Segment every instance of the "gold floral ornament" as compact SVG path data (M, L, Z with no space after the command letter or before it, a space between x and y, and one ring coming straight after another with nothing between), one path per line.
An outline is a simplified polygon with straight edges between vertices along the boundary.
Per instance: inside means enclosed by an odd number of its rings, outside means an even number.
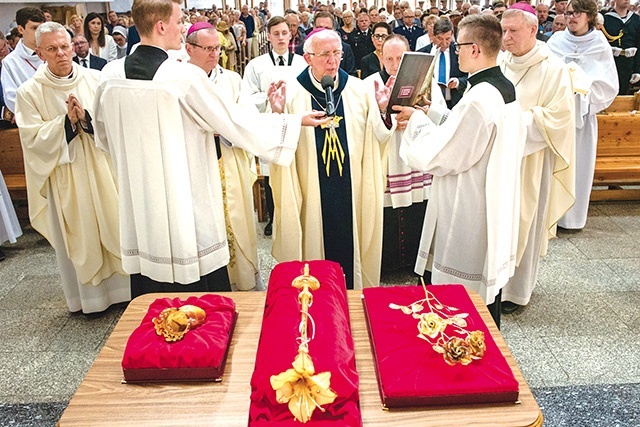
M175 308L167 308L162 311L157 318L152 319L155 328L156 334L164 336L166 342L176 342L181 340L189 330L194 329L203 324L206 318L206 313L202 308L192 305L185 305L177 309Z
M323 372L316 375L314 366L308 348L308 344L313 338L315 331L313 319L307 312L313 301L313 296L311 292L317 290L321 285L315 277L309 275L309 266L305 263L303 275L299 276L293 280L292 285L301 290L298 296L301 307L301 319L299 327L300 334L298 351L291 368L279 374L270 377L271 386L276 392L276 401L282 404L288 403L288 408L296 420L305 423L310 420L316 408L323 412L326 410L321 406L333 403L337 395L330 387L331 372ZM308 336L308 319L311 319L313 330L311 337Z
M455 307L443 305L432 293L428 291L423 281L422 284L426 298L405 306L392 303L388 305L392 309L400 310L418 320L417 328L419 332L418 337L430 343L434 351L442 354L445 362L452 366L458 364L467 365L473 361L481 359L486 351L484 333L478 330L470 332L466 330L468 313L455 313L460 310ZM452 335L446 333L448 327Z

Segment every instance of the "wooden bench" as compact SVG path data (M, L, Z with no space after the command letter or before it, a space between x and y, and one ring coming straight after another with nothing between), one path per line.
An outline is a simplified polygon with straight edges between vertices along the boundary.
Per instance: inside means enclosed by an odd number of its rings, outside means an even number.
M597 115L598 125L598 141L593 187L591 194L591 201L625 200L640 200L640 187L628 188L640 185L640 100L638 94L631 96L618 96L609 108Z
M26 183L22 150L18 130L17 128L0 130L0 169L8 189L17 214L20 221L23 225L29 223L27 199Z

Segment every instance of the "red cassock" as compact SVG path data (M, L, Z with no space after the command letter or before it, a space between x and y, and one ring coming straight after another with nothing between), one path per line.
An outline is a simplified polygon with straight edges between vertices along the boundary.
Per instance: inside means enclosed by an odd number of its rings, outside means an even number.
M483 358L467 365L457 364L453 366L448 365L441 354L434 351L430 343L418 337L418 320L400 310L390 309L389 303L407 306L426 297L423 288L419 286L403 286L380 288L368 288L363 290L363 300L380 392L383 405L389 408L418 406L499 402L514 402L518 399L519 385L513 373L471 300L463 285L437 285L426 287L442 304L458 308L457 313L468 313L466 330L470 332L478 330L484 333L486 350Z
M359 406L358 381L355 360L354 345L351 332L344 274L339 264L331 261L309 261L309 274L319 280L320 288L312 292L313 302L308 312L314 321L308 324L309 338L312 334L312 323L315 324L315 335L309 344L309 350L315 369L316 374L327 371L331 372L330 387L338 396L333 403L323 406L325 412L316 409L306 426L358 426L362 424ZM270 377L290 369L298 351L299 326L301 317L298 299L299 290L291 285L294 279L303 274L304 262L295 261L278 264L273 270L270 277L255 367L251 382L252 393L249 420L249 426L290 426L301 427L302 423L295 421L287 405L276 402L276 393L270 382Z
M184 301L177 298L166 298L156 299L150 306L140 325L134 330L128 340L123 357L122 364L125 381L132 382L196 381L219 381L222 377L229 347L237 315L234 302L231 298L209 294L201 297L190 297ZM207 315L205 321L201 326L189 331L180 341L167 343L162 335L157 335L152 319L157 318L164 309L173 307L178 308L185 305L194 305L203 309Z

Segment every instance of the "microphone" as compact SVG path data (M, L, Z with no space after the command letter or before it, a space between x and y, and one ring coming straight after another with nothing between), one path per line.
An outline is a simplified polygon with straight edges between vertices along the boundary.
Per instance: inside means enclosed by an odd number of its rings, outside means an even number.
M324 75L321 80L321 87L325 90L326 100L326 112L327 116L331 117L335 115L335 107L334 102L333 91L334 79L328 75Z

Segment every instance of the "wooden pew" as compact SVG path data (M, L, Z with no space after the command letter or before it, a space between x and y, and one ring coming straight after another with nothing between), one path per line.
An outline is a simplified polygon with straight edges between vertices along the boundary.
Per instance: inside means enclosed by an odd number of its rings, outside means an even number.
M593 185L602 188L594 188L591 193L590 201L629 200L640 200L640 188L628 188L628 186L640 186L640 98L637 93L633 96L618 96L609 108L597 115L598 125L598 136L597 153Z
M29 224L26 184L22 149L17 128L0 130L0 169L8 189L19 219L22 225Z

